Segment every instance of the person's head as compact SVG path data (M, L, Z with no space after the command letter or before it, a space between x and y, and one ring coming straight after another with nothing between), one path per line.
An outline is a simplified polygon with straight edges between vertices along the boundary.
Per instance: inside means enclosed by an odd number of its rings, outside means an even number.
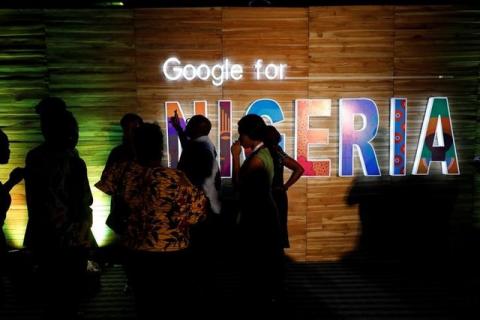
M47 144L57 149L74 149L78 143L79 133L78 123L72 113L68 111L64 111L62 112L56 112L49 115L41 120L42 132Z
M241 145L245 148L251 148L257 145L258 143L263 142L265 135L266 125L264 121L260 116L254 114L250 114L241 118L238 124L238 132L240 136L239 139Z
M8 163L10 156L9 140L6 134L0 129L0 164L4 164Z
M273 126L270 125L266 127L265 131L264 144L269 148L277 146L280 142L281 140L281 136L277 129Z
M135 129L139 127L143 123L143 119L138 115L134 113L126 113L122 118L120 122L121 128L122 126L123 136L123 141L128 143L132 143L133 141L133 133Z
M63 112L67 110L66 103L61 98L55 97L47 97L43 99L35 106L35 110L37 114L39 114L41 118L48 117L49 115Z
M209 134L211 129L211 123L209 119L202 115L196 115L191 118L190 119L187 124L185 130L186 135L192 139L193 139L197 138L201 136L205 136Z
M158 124L144 123L135 129L133 143L134 141L134 147L138 162L143 165L148 165L153 162L157 163L162 160L163 152L163 135L160 127Z

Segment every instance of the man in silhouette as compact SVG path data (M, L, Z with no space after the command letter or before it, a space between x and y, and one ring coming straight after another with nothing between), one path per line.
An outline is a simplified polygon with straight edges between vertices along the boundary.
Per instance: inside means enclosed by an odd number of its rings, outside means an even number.
M220 226L220 221L221 203L219 197L221 182L219 167L216 159L217 155L215 148L208 136L211 129L211 122L205 117L201 115L195 115L188 122L184 132L182 129L176 112L174 117L170 121L177 131L182 145L182 153L177 168L185 173L188 179L197 187L203 190L209 201L209 211L205 220L193 227L191 231L192 241L192 250L194 262L200 270L202 277L197 278L196 285L200 299L199 304L202 305L202 301L207 302L216 293L213 289L212 283L214 283L214 260L216 256L216 249L219 242L218 237Z
M177 169L183 171L192 183L204 191L209 200L211 212L216 215L220 214L221 204L219 197L219 193L221 182L219 168L218 164L216 160L217 154L214 146L208 136L211 129L211 123L208 118L201 115L194 115L188 122L184 132L177 116L171 118L171 122L179 136L183 150L178 164Z
M127 113L121 119L120 123L123 133L122 143L111 150L101 177L104 178L106 172L114 165L123 162L132 162L135 158L135 154L133 144L133 131L143 123L143 119L139 115L132 113ZM126 221L125 211L126 213L125 205L116 195L112 195L111 202L110 213L107 218L106 223L118 236L122 236L125 231Z
M75 148L78 141L78 124L72 113L66 110L63 100L56 98L46 98L35 108L40 116L42 132L45 142L28 152L26 160L25 185L29 220L24 240L26 248L32 252L39 267L39 272L44 282L46 304L45 319L76 319L78 310L80 296L85 280L88 252L94 243L90 228L92 224L92 211L90 207L93 201L88 179L86 166Z

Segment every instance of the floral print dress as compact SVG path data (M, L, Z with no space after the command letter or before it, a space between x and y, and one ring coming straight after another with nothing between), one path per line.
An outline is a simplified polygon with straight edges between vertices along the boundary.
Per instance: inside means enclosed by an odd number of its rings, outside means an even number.
M134 161L117 163L105 170L100 181L96 184L97 188L110 195L120 192L125 204L129 207L130 213L127 223L127 229L123 240L124 244L128 249L142 251L163 252L176 251L188 248L190 240L189 231L191 226L206 216L208 202L206 197L202 191L192 185L183 172L174 169L162 167L145 167Z

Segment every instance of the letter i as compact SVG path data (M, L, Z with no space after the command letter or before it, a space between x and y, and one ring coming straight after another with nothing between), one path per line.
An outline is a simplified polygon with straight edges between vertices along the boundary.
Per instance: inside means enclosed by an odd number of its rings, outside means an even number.
M407 123L407 98L391 98L390 103L390 151L389 172L391 176L404 176L406 173L406 150L407 142L406 144L407 137L406 133Z
M232 126L231 122L232 122L232 100L219 100L218 103L219 127L219 142L218 140L219 151L220 171L221 177L231 177L232 173L230 148L232 143L232 135L231 130Z

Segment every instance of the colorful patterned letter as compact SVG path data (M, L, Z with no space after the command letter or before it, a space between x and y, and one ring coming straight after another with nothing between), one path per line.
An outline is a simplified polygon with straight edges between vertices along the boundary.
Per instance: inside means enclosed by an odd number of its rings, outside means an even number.
M232 143L231 123L232 119L231 118L232 102L229 100L219 100L218 103L219 129L219 139L218 143L219 149L220 169L221 177L231 177L231 160L230 147Z
M339 106L339 176L353 176L354 168L354 146L357 151L361 162L364 175L369 176L379 176L381 175L375 151L370 142L374 139L377 133L379 124L379 116L378 109L374 101L364 98L356 99L340 99ZM362 118L362 128L358 130L355 129L355 117L358 116Z
M406 130L407 108L407 99L403 98L392 98L390 101L390 163L389 172L391 176L404 176L406 173Z
M442 173L445 175L460 175L454 136L451 121L448 100L446 97L433 97L428 100L427 108L423 122L422 129L416 154L412 174L417 175L428 175L431 161L441 161Z
M331 117L331 99L299 99L295 101L295 134L296 138L295 147L295 159L305 168L304 176L330 176L331 168L331 163L329 159L324 159L313 161L309 159L309 145L324 145L329 143L329 129L310 129L309 124L309 117Z

